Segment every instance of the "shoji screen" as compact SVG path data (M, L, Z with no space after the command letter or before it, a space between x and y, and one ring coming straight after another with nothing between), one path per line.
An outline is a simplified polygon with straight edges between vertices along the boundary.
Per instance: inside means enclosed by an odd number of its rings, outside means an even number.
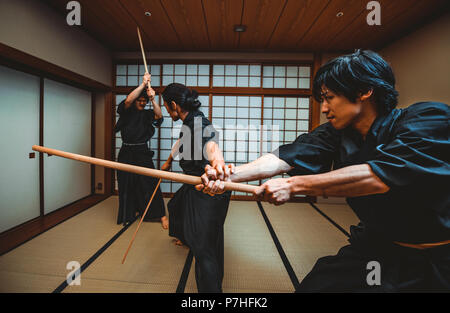
M298 64L252 63L227 64L208 62L210 64L151 64L152 85L163 88L173 82L181 83L202 93L201 99L203 111L207 117L209 112L214 125L221 133L220 145L227 163L239 165L252 161L264 154L272 151L281 145L293 141L301 134L309 131L310 123L311 84L312 64L308 62L299 62ZM155 160L158 156L158 166L162 165L169 155L172 146L178 137L181 122L173 123L163 107L165 120L160 132L151 140L151 145L155 152ZM134 87L139 83L144 72L144 68L137 59L136 64L116 64L116 92L121 93L126 92L125 87ZM161 185L164 192L171 193L176 191L179 184L164 181ZM176 172L181 171L178 162L174 162L172 170ZM126 96L117 96L116 102L118 103ZM239 196L246 195L243 193L233 193ZM116 139L116 148L121 147ZM250 182L255 185L261 182Z
M260 136L261 114L262 96L213 96L212 109L212 123L221 133L220 147L223 153L226 164L234 164L237 166L247 163L256 159L260 156ZM234 192L235 195L245 195L245 193ZM256 181L249 184L259 184Z
M44 146L84 155L90 155L91 151L91 93L60 83L45 79L44 84ZM49 157L45 154L44 161L44 214L49 213L63 206L87 196L91 193L90 165L83 163L53 156Z
M264 97L264 112L261 147L262 155L273 151L281 145L287 144L292 142L300 135L304 133L308 133L309 127L309 119L310 97ZM286 173L273 178L288 177ZM300 198L305 196L296 196ZM262 181L263 183L266 179Z
M40 78L0 66L0 143L2 150L0 169L1 176L0 181L0 233L40 215L39 200L39 158L37 153L35 159L29 159L32 145L39 144L39 96L40 86L39 79Z

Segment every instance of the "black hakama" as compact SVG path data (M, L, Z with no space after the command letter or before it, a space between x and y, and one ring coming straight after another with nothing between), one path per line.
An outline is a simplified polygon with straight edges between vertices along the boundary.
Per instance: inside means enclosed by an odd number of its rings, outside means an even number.
M195 189L192 185L183 184L168 203L169 219L169 235L177 238L189 247L193 253L195 260L195 274L198 292L222 292L222 283L224 272L224 224L230 199L230 191L220 195L211 196ZM190 160L180 159L180 164L185 174L200 176L204 173L204 167L209 163L203 156L203 160ZM183 125L191 129L191 134L194 134L194 116L202 120L196 127L201 125L203 129L211 124L200 111L189 112L189 114L184 121ZM201 148L215 136L214 132L211 137L202 137ZM180 137L184 136L181 130ZM192 147L196 146L192 141Z
M223 228L228 209L229 202L230 198L229 194L210 196L194 189L195 186L184 184L175 194L168 204L168 209L170 217L169 222L169 235L178 238L191 249L195 258L195 274L197 286L199 292L222 292L222 283L224 272L224 232Z
M133 221L136 217L136 213L142 216L153 193L158 182L157 178L150 177L122 171L117 171L119 198L119 208L117 224ZM134 146L122 146L118 158L118 162L150 168L155 168L152 159L153 151L149 150L147 145L138 145ZM144 221L159 219L165 215L165 210L162 192L158 186L158 188L146 215Z
M119 105L117 110L120 115L120 119L117 123L115 130L121 132L122 139L123 143L118 156L118 162L150 168L155 168L152 159L154 152L149 149L148 143L155 131L154 126L159 127L162 123L162 118L155 121L153 110L145 110L139 111L133 105L125 111L124 106L124 100ZM136 219L137 214L142 216L153 193L158 182L157 178L150 177L122 171L117 171L119 199L119 206L117 222L125 224ZM165 215L165 208L162 193L159 186L144 220L149 221L155 219L159 219Z
M368 164L376 175L391 189L387 193L347 198L348 203L362 223L351 228L350 245L342 248L337 255L319 259L313 269L302 281L300 291L387 291L450 290L450 244L422 250L402 247L394 242L414 244L443 242L450 239L450 194L447 189L450 184L450 150L449 131L450 109L447 104L428 102L413 104L405 109L395 109L386 115L377 117L365 138L350 127L342 130L335 130L330 123L323 124L310 133L299 136L295 142L282 146L273 153L292 166L291 175L301 175L316 174L330 170L333 163L335 169L358 164ZM377 261L381 268L381 286L367 284L368 266L369 261Z

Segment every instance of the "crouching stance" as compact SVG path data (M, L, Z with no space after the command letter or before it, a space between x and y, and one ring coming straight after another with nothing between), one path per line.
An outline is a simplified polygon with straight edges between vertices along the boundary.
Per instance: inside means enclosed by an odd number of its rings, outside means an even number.
M223 188L215 182L220 173L225 173L226 179L236 182L255 180L272 177L281 173L289 173L292 177L269 180L254 192L258 198L278 205L288 201L294 194L346 197L349 205L359 218L361 223L350 228L350 244L340 249L337 255L320 258L311 271L302 281L299 291L307 292L390 291L450 291L450 196L449 192L450 178L449 106L443 103L431 102L416 103L404 109L395 109L397 98L394 75L389 65L376 53L369 51L358 51L352 54L339 57L322 66L314 78L313 95L322 105L322 111L329 121L307 134L303 134L294 141L250 163L231 169L231 175L227 176L227 167L207 166L203 179L204 192L223 193ZM379 264L380 274L380 284L367 283L371 264Z

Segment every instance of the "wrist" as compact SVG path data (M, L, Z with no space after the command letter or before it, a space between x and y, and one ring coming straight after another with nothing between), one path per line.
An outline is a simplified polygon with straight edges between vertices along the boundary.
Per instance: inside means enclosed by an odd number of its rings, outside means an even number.
M290 194L294 195L295 194L298 192L297 184L296 183L296 179L295 181L294 177L289 177L291 178L287 178L286 181L289 187Z
M233 171L231 175L230 176L230 181L235 182L240 182L245 181L245 178L242 180L240 176L243 176L241 175L242 173L241 168L239 166L235 166Z
M213 160L211 161L210 162L212 167L220 166L224 167L222 166L225 166L225 164L224 160Z
M288 182L291 184L291 191L295 194L299 194L315 196L322 196L326 197L325 190L325 186L319 185L315 175L305 175L303 176L295 176L288 178Z
M303 193L308 190L307 183L307 176L295 176L287 178L287 181L290 186L291 193L295 194L299 193Z

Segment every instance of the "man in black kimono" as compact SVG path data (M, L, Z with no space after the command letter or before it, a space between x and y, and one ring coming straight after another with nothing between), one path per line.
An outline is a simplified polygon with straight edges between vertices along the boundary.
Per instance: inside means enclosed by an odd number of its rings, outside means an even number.
M224 225L230 199L230 191L220 195L209 195L196 190L193 185L183 184L168 204L168 209L170 217L169 235L178 239L190 248L195 258L195 277L199 293L217 293L222 292L222 282L224 274ZM163 170L169 170L174 157L178 155L180 159L180 166L185 174L199 176L203 174L205 165L210 164L214 166L218 164L224 166L224 160L218 144L219 135L210 122L199 109L201 104L198 99L198 93L181 84L174 83L167 86L162 94L164 101L164 105L172 119L176 121L181 119L183 123L178 141L174 146L168 159L162 167Z
M320 258L310 273L304 278L298 291L306 292L381 291L450 291L450 177L449 106L443 103L431 102L416 103L405 109L394 109L397 103L397 92L395 88L395 78L389 65L377 53L359 50L352 54L339 57L322 66L317 73L313 85L313 95L322 105L322 112L330 121L318 127L310 133L299 136L293 143L282 146L277 150L250 163L237 167L207 167L203 179L204 192L222 192L221 186L214 181L218 178L239 182L265 178L287 172L293 177L268 180L254 192L257 197L278 205L288 201L294 194L346 197L348 203L360 219L361 223L350 228L350 245L341 248L337 255ZM379 263L381 283L372 284L368 278L371 261Z
M155 168L152 159L154 152L149 149L148 142L155 133L155 127L159 127L163 121L161 109L159 105L154 99L155 93L153 89L148 89L147 86L152 77L148 73L144 75L142 83L129 94L126 99L119 104L117 111L120 117L115 128L116 132L120 131L122 139L122 146L119 152L118 161L124 163L151 168ZM135 219L137 214L143 214L157 184L158 179L152 177L144 176L122 171L117 171L119 198L119 209L117 221L118 224L131 222ZM165 214L165 208L161 191L159 186L144 220L149 221L156 219L160 219L164 229L168 229L168 220ZM150 99L152 101L153 109L144 109Z

